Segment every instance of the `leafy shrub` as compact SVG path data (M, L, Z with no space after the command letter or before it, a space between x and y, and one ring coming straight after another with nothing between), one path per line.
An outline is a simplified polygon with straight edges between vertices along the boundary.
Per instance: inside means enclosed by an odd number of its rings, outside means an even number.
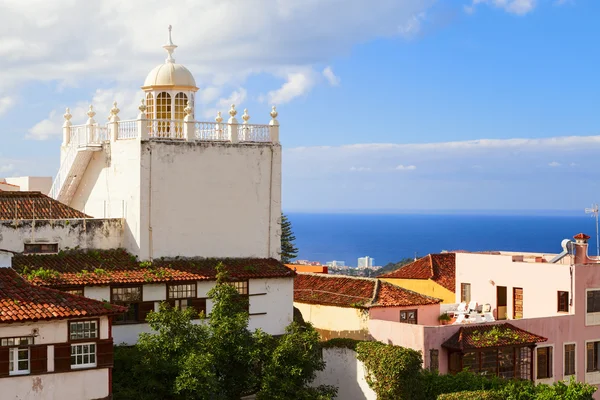
M437 400L504 400L504 398L498 393L494 391L487 391L481 390L479 391L464 391L452 393L442 394L437 397Z

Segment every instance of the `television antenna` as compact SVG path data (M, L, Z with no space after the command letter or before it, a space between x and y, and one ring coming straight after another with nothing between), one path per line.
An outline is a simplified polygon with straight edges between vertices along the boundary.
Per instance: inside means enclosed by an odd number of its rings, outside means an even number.
M600 245L599 224L599 208L598 204L593 204L591 208L586 208L585 211L586 214L592 214L592 215L596 220L596 232L597 252L597 256L599 256L600 258Z

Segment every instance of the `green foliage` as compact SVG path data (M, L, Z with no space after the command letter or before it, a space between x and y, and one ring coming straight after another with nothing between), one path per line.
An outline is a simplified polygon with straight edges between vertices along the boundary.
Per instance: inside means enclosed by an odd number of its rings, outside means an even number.
M442 322L443 321L450 321L452 319L448 313L443 313L438 317L438 321Z
M248 330L247 300L230 283L223 265L219 264L217 268L217 284L208 294L214 304L206 323L199 324L192 321L198 316L191 307L183 311L171 308L166 302L162 304L158 313L150 312L147 320L154 333L141 334L138 343L133 349L118 349L121 355L115 356L114 381L114 399L157 400L237 400L245 394L255 393L259 399L280 399L331 400L337 389L329 387L309 388L308 384L314 379L315 371L325 368L321 359L318 333L309 325L292 324L285 335L277 339L258 330L253 332Z
M379 276L396 270L404 266L413 262L415 260L412 258L404 258L399 261L395 263L389 263L377 271L377 276Z
M489 330L483 331L477 331L472 333L471 337L473 342L483 347L492 347L497 345L501 342L508 341L517 343L523 341L519 334L511 329L501 326L495 326Z
M421 373L421 380L424 400L435 400L440 394L468 391L489 390L502 388L508 381L499 378L495 376L486 376L465 371L453 375L449 374L440 375L437 371L432 372L424 369Z
M516 382L512 381L496 392L504 399L509 400L552 400L556 399L569 400L592 400L594 394L597 388L586 383L578 382L573 378L567 383L562 381L558 381L551 385L541 384L535 385L531 382L527 381Z
M436 398L438 400L505 400L498 393L491 391L464 391L460 392L442 394Z
M379 342L361 342L356 345L357 358L364 363L366 370L366 378L368 385L376 392L378 400L408 400L417 399L422 395L421 382L422 357L420 352L398 346L390 345Z
M32 281L36 280L47 281L51 281L60 278L60 273L57 271L51 269L47 269L42 267L38 268L30 267L25 266L23 269L22 274L27 280Z
M281 262L285 264L290 262L297 257L298 253L298 249L295 247L294 242L296 239L293 233L291 223L286 216L282 212L281 217Z

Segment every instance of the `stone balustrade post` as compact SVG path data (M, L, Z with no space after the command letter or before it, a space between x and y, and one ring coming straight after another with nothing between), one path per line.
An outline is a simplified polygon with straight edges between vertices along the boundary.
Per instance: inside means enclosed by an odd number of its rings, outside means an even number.
M233 103L231 106L230 112L229 110L230 117L228 121L228 132L229 140L233 143L237 143L239 142L238 133L238 122L235 116L237 113L236 109L235 111L235 106Z
M97 114L96 113L93 109L93 105L90 105L87 113L86 114L88 115L88 119L86 122L86 131L87 135L86 140L86 145L89 144L94 143L95 135L96 128L97 124L93 117Z
M147 108L145 104L145 100L143 98L139 107L140 112L137 117L137 126L138 136L140 140L149 140L149 132L148 121L147 116L145 112Z
M71 136L71 128L72 124L70 120L73 117L70 113L70 109L66 107L66 111L63 116L65 120L62 127L63 131L63 141L62 146L67 146L70 144Z
M278 113L275 106L272 106L272 110L270 114L272 118L270 122L269 123L269 130L271 142L277 144L279 143L279 123L277 119Z
M116 100L113 104L113 106L110 111L110 140L114 142L118 140L119 121L120 121L118 114L120 111L118 107L117 108L117 104Z
M192 110L191 106L190 101L187 101L187 105L184 109L185 114L183 128L183 136L186 141L193 141L196 139L195 130L195 123L194 119L192 115Z
M244 109L244 112L242 116L243 121L242 136L242 137L238 139L241 141L249 141L250 139L250 130L249 121L250 117L247 109Z

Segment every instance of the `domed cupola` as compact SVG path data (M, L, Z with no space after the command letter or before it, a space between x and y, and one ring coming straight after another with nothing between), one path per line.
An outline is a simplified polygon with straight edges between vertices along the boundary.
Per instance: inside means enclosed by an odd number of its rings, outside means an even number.
M169 31L168 42L163 47L167 52L168 55L164 63L157 66L148 74L141 89L146 93L146 113L149 120L169 120L182 121L186 115L185 110L188 100L192 111L191 116L194 117L194 95L198 90L194 77L186 67L180 64L176 64L172 54L177 47L172 41L171 34L172 28L169 24L168 31Z

